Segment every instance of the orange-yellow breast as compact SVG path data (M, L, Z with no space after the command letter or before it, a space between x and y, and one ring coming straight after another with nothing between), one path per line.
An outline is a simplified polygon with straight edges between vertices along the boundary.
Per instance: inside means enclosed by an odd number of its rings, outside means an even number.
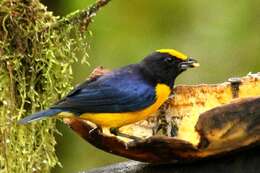
M145 109L134 112L116 113L86 113L81 115L80 118L90 121L96 124L101 127L107 127L105 128L114 127L121 127L121 126L133 123L147 118L157 111L162 104L167 100L171 92L170 87L164 84L158 84L155 89L156 93L156 100L153 104L146 108Z

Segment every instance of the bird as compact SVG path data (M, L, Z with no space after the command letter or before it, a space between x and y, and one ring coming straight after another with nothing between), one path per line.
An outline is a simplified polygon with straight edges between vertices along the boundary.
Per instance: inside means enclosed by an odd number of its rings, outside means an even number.
M79 85L66 96L45 110L35 113L22 119L17 123L22 124L26 124L31 122L49 117L76 118L89 121L95 124L102 129L108 129L114 135L128 136L119 132L120 127L145 119L153 115L169 97L174 86L176 77L189 68L198 67L199 63L194 59L174 49L158 49L148 55L138 63L128 65L111 71L103 75L92 81L86 81Z

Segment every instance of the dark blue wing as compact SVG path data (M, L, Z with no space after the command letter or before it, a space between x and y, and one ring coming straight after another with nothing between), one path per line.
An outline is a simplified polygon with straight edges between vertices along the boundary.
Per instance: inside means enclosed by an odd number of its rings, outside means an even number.
M130 112L140 110L147 107L155 102L156 97L154 87L150 84L141 76L139 72L130 68L126 68L103 76L99 78L95 81L88 83L84 83L79 86L66 97L55 105L54 104L53 108L61 108L65 110L74 112L79 114L86 113L105 113L126 112Z

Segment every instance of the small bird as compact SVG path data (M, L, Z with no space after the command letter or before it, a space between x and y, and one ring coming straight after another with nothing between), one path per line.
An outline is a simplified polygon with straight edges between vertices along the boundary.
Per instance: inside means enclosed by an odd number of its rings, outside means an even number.
M109 129L112 134L119 135L120 133L118 129L122 126L136 122L147 118L157 111L162 104L167 100L170 95L175 82L176 77L181 73L189 68L200 66L198 62L184 54L173 49L160 49L147 56L140 62L136 64L132 64L112 71L107 73L93 81L86 81L74 89L66 96L48 109L35 113L20 120L19 123L24 124L47 117L52 117L56 116L60 117L77 118L87 120L94 123L102 129Z

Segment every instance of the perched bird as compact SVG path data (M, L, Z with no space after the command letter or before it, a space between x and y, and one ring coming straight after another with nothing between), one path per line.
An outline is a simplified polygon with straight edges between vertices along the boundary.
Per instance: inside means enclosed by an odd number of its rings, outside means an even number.
M171 93L176 77L181 73L189 68L200 66L199 65L196 60L189 57L184 54L172 49L160 49L147 56L139 63L126 66L107 73L93 81L86 81L77 87L64 98L46 110L41 111L26 117L18 122L24 124L47 117L51 117L55 116L62 117L70 117L84 119L92 122L102 129L106 128L110 129L110 132L116 135L119 134L118 128L125 125L145 119L150 116L159 109L160 106L167 100Z

